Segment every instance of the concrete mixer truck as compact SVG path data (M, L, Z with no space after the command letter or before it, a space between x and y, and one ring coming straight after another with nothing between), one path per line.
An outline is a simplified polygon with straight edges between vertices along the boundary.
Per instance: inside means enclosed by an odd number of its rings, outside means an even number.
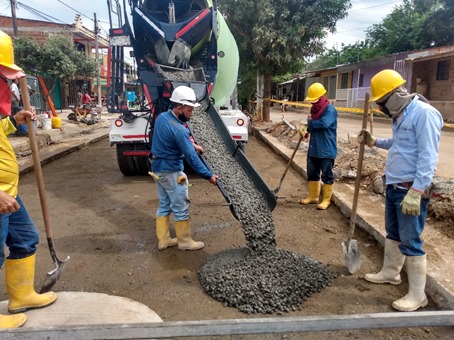
M248 138L248 129L249 119L242 111L231 107L230 98L236 86L239 60L237 45L223 17L219 12L215 1L207 0L131 0L123 2L108 0L110 25L110 46L108 56L109 61L106 105L109 113L119 113L119 117L113 121L109 135L110 143L116 146L118 166L125 176L146 175L149 169L148 159L154 121L159 114L168 109L170 93L177 85L188 85L195 90L200 101L209 101L211 106L226 109L217 111L233 139L242 149ZM125 82L125 57L128 50L137 67L138 80L135 84ZM128 98L127 86L140 92L134 106Z

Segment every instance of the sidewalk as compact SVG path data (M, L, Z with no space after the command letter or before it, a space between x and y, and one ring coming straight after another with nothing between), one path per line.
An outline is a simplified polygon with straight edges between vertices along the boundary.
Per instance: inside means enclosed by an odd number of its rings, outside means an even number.
M91 143L107 138L108 136L111 120L117 118L116 114L110 115L104 111L101 116L101 120L93 125L89 125L72 121L67 119L68 115L72 111L68 109L61 112L57 112L62 121L62 125L60 129L43 130L38 127L36 138L38 146L41 164L45 164L53 160L83 147ZM28 157L31 153L28 136L8 136L9 140L15 151L19 166L19 170L21 175L32 171L33 165L33 161L32 157Z
M428 260L426 293L432 298L434 302L442 308L454 309L454 269L454 255L452 251L454 247L454 240L449 239L431 226L429 220L424 231L425 249L428 254ZM377 196L372 196L360 190L356 218L356 227L363 230L372 236L383 246L385 238L384 213L384 198ZM351 216L354 189L354 185L336 182L333 197L334 204L339 207L342 213L347 217ZM255 135L268 145L288 162L294 150L289 148L266 131L267 126L263 125L253 128ZM300 151L301 153L298 157L294 157L292 164L293 169L307 179L306 164L306 159L302 154L306 151ZM271 111L271 118L273 122L268 124L281 122L282 113L276 109ZM290 119L287 112L285 116L287 121L297 120L296 117L306 118L307 114L299 113ZM356 135L359 130L354 123L350 135ZM435 241L437 240L444 240L443 244ZM361 120L356 123L361 127Z

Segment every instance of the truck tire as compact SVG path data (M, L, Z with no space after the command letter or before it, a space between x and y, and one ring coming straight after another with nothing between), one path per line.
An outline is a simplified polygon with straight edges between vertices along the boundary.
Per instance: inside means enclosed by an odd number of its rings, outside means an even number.
M136 168L136 172L138 176L147 176L149 171L150 171L150 166L149 157L139 156L135 157L134 158L133 156L134 160ZM135 148L133 148L137 151L145 151L150 149L150 147L146 144L135 144Z
M137 170L136 165L134 159L134 157L126 156L123 153L126 151L133 151L134 149L134 144L117 144L116 147L117 161L119 168L121 172L124 176L136 176L137 174Z

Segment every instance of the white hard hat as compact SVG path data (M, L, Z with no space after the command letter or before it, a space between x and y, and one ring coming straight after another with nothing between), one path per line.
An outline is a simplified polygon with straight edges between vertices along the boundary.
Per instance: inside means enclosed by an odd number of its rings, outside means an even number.
M170 101L184 105L192 106L193 107L197 107L201 104L197 103L197 100L196 95L193 89L187 86L177 86L179 87L175 88L171 96Z

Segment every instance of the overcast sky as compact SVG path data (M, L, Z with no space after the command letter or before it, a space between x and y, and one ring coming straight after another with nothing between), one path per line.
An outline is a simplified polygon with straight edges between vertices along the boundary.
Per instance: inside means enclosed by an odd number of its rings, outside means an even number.
M51 21L62 23L72 24L77 13L81 15L83 25L88 28L94 28L93 18L95 12L102 28L101 34L106 36L109 25L109 20L107 4L107 0L16 0L17 5L16 16L20 18ZM379 0L352 0L352 6L346 18L338 22L337 27L337 33L329 36L326 41L326 47L331 48L335 47L340 48L341 43L348 45L365 39L365 30L373 24L380 23L383 18L392 11L394 7L402 3L402 0L397 1ZM0 15L11 16L10 0L0 0Z

